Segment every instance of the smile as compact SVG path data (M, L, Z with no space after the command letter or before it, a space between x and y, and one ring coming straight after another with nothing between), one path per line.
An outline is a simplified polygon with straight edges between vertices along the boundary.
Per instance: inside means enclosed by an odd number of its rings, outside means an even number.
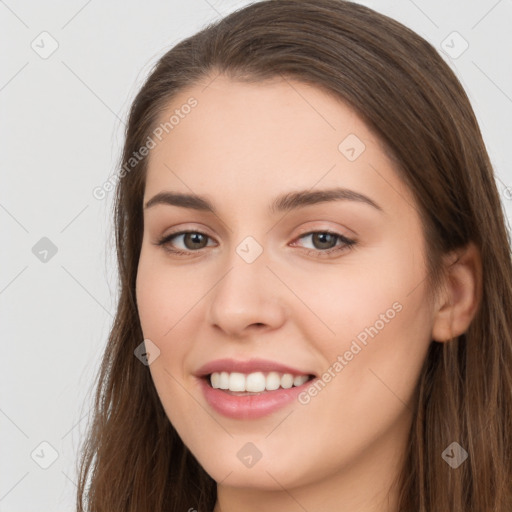
M311 375L292 376L291 374L280 374L276 372L271 372L266 375L261 372L257 372L247 375L236 372L231 373L223 372L214 372L218 375L212 374L198 379L204 397L208 405L216 412L228 418L243 420L252 420L267 416L279 410L296 401L298 395L318 378ZM218 386L227 382L229 386L225 389L213 386L212 381ZM265 381L265 389L258 391L247 391L247 389L260 389ZM266 389L267 382L270 382L270 387L275 389ZM290 387L282 386L283 380L285 385ZM241 392L242 386L246 389Z

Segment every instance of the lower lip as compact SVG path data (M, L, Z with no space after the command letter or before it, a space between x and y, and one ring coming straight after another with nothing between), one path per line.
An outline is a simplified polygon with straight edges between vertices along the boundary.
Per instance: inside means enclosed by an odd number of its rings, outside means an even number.
M277 390L264 392L260 394L246 395L232 395L222 390L211 387L205 378L199 378L201 388L208 404L217 412L227 417L237 419L256 419L270 414L284 407L294 401L300 393L310 385L315 379L310 380L300 386L295 386L288 389L281 388Z

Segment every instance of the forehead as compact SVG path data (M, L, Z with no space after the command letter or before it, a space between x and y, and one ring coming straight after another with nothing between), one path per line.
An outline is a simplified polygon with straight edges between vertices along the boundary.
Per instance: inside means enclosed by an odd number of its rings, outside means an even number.
M263 82L250 83L234 81L222 75L184 89L172 99L160 119L160 139L154 138L156 145L149 155L145 199L165 188L211 194L224 194L226 199L244 196L246 200L258 197L265 192L274 195L285 187L299 189L331 186L364 187L367 192L379 196L385 195L392 201L400 197L410 204L413 200L408 190L398 177L379 139L351 108L332 94L312 85L281 78Z

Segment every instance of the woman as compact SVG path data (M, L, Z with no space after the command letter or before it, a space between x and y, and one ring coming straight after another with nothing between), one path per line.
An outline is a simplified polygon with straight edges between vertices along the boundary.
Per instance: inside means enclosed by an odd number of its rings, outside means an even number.
M340 0L299 1L283 0L251 4L178 44L162 57L132 104L117 189L115 216L120 282L119 306L99 376L94 419L83 453L77 509L96 511L329 511L511 511L512 343L512 271L509 239L492 169L471 105L457 78L430 44L404 26L368 8Z

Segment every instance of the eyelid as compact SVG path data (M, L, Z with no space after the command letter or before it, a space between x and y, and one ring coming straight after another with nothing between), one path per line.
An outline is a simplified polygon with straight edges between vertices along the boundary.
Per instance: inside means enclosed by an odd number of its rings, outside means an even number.
M329 232L347 238L353 238L358 236L356 232L352 230L340 226L336 227L331 227L323 225L316 225L310 226L311 223L308 223L308 226L299 228L299 233L297 237L303 236L305 234L310 234L314 232ZM346 233L341 232L346 230Z
M321 232L334 234L348 239L359 236L355 232L346 228L344 229L350 233L342 233L338 231L342 228L321 227L315 226L311 227L303 227L299 228L299 232L294 239L296 239L308 234ZM187 226L181 227L175 231L172 231L160 237L160 239L185 233L196 232L212 238L216 238L207 232L207 228L200 227L196 228L197 224L192 227Z

